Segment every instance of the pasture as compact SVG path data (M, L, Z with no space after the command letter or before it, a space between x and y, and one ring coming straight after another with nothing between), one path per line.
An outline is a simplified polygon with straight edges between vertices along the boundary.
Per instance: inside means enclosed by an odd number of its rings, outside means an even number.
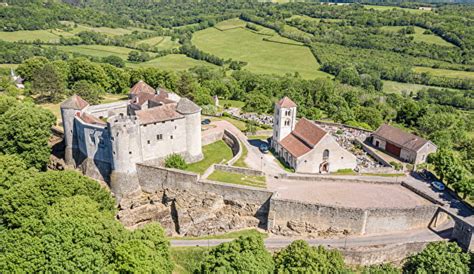
M128 63L127 66L136 68L137 67L155 67L163 70L180 71L189 69L193 67L200 66L204 66L216 68L218 67L207 62L194 59L190 58L185 55L181 54L171 54L165 56L156 58L146 62L140 63L134 64L136 63Z
M408 36L413 36L415 42L423 42L427 43L432 44L449 47L454 47L455 45L449 42L448 42L437 35L435 34L424 34L425 30L424 28L419 27L415 26L415 34L410 35ZM396 32L403 28L405 28L401 26L385 26L380 28L383 29L381 30L392 32Z
M0 40L3 40L9 42L26 41L30 42L39 40L44 43L58 43L61 35L64 36L72 36L73 34L60 29L52 29L48 30L42 30L26 31L4 32L0 32Z
M430 88L442 89L444 88L434 86L430 86L418 84L406 83L392 81L384 80L383 83L383 91L387 93L396 93L401 94L404 92L408 92L408 93L412 92L416 93L420 90Z
M265 41L262 39L270 37L265 35L260 35L246 29L238 28L221 31L214 28L209 28L194 33L192 43L202 50L222 58L248 62L244 69L257 73L283 75L288 73L293 74L297 71L304 79L312 79L320 77L328 77L326 73L319 71L319 65L309 49L309 48L297 45L291 45ZM286 42L294 44L297 42L281 37L277 38L271 37L277 39L281 42ZM266 28L261 29L268 30Z
M125 60L127 60L129 52L133 50L128 48L122 47L111 46L95 45L76 45L74 46L57 46L58 49L69 53L74 53L91 56L96 57L104 57L108 56L113 55L117 56Z
M245 28L246 24L246 22L237 18L233 18L228 20L222 21L218 23L214 26L216 29L224 31L229 29L238 28Z
M155 36L157 37L153 37L138 41L137 44L138 45L142 44L146 44L153 48L156 48L160 50L166 50L175 48L179 47L179 43L176 41L172 41L170 36Z
M430 74L434 76L452 78L467 79L474 80L474 72L466 71L462 71L443 69L437 69L426 67L414 67L413 70L418 73L422 73L425 72Z

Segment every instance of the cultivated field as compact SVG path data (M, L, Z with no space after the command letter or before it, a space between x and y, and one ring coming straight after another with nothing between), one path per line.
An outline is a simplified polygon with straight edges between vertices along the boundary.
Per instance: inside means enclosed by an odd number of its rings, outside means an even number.
M147 62L141 63L136 64L132 63L127 64L127 66L132 67L155 67L163 70L180 71L189 69L193 67L200 66L204 66L217 68L217 66L204 61L193 59L181 54L171 54L165 56L153 59Z
M265 41L262 39L271 37L264 35L260 35L246 29L238 28L231 29L224 31L220 31L214 28L209 28L204 30L196 32L193 36L192 43L202 50L222 58L248 62L244 69L257 73L284 75L288 73L292 74L298 72L303 78L312 79L319 77L325 77L329 75L318 70L319 65L314 57L310 52L309 48L297 45L291 45L280 43ZM295 41L280 37L278 41L295 44Z
M415 26L415 34L408 36L413 36L415 42L424 42L426 43L439 45L441 46L454 47L455 45L446 41L440 37L434 34L424 34L425 29L418 27ZM399 26L385 26L380 28L383 30L386 31L395 32L405 27Z
M416 72L420 73L425 72L429 73L434 76L444 77L453 78L457 78L474 80L474 72L465 71L461 71L444 69L436 69L425 67L415 67L412 69Z

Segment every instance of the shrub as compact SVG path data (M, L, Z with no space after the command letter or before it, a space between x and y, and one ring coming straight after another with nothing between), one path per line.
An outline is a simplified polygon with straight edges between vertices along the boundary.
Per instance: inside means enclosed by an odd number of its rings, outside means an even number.
M168 156L167 156L165 160L165 167L170 168L174 168L183 170L187 168L187 164L183 157L181 155L177 154L172 154Z

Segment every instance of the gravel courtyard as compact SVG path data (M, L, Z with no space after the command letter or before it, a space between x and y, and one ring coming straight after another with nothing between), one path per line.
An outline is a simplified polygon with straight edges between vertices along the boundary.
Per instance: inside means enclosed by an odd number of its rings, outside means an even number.
M315 182L279 179L270 178L267 184L267 188L272 191L278 191L279 198L286 199L297 200L306 202L349 207L366 208L374 207L379 208L390 208L394 207L403 208L411 208L416 206L427 205L431 203L400 185L392 184L394 185L363 183L337 182Z

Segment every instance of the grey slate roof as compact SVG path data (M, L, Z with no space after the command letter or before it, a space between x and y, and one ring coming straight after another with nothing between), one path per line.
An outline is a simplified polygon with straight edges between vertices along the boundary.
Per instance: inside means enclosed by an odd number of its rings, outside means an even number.
M410 133L406 132L401 129L386 124L382 124L373 134L374 135L380 137L394 144L406 149L413 151L417 151L425 145L429 141L423 138Z
M188 99L183 97L179 101L176 108L176 111L182 114L192 114L201 111L201 108L197 105Z
M90 104L79 96L75 94L74 94L60 105L60 108L63 109L72 109L81 110L83 109L89 105Z

